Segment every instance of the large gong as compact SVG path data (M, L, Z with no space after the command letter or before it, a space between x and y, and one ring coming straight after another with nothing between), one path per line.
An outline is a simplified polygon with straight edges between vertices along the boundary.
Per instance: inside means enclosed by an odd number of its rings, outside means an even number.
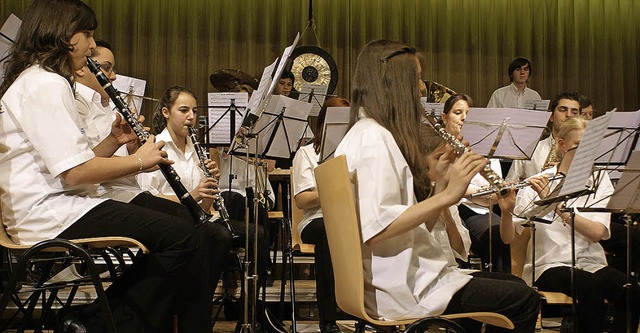
M292 62L291 71L295 78L294 87L297 91L301 91L303 83L314 84L328 86L327 95L332 94L336 87L338 78L337 66L335 62L328 52L319 47L313 46L301 46L294 49L291 55Z

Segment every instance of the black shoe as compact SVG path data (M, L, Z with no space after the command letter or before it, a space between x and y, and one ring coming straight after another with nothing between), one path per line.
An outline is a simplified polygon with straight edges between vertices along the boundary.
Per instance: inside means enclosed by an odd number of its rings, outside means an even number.
M59 322L58 326L55 333L87 333L88 331L84 324L80 319L77 313L69 313L63 317Z
M335 321L329 321L327 322L320 322L319 324L321 333L341 333L341 331Z

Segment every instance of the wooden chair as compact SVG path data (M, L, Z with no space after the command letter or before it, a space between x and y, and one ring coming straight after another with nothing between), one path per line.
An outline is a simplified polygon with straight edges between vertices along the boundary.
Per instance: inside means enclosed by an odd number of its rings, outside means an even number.
M469 318L500 327L513 329L514 325L508 318L500 314L485 312L452 314L414 320L392 321L382 321L371 318L365 310L364 299L364 283L361 246L362 242L359 219L353 187L347 167L345 156L338 156L324 163L315 169L315 174L330 248L332 255L332 261L334 272L337 304L343 311L359 319L356 332L363 330L366 322L378 326L399 326L410 325L406 328L407 332L425 331L425 327L432 323L447 322L452 319ZM455 323L451 328L460 328Z
M71 306L80 287L92 286L97 296L97 301L106 318L109 332L116 332L111 311L106 297L101 276L95 260L103 258L112 277L119 273L112 260L114 256L122 270L126 264L120 252L126 252L133 258L129 248L138 247L143 253L148 253L146 247L134 239L123 237L104 237L69 240L61 239L44 240L34 245L20 245L15 243L6 232L5 225L1 222L0 233L0 246L5 253L3 263L9 276L8 281L3 281L0 300L0 316L3 320L0 331L14 325L21 331L27 328L33 328L38 332L55 323L52 313L55 308L65 309ZM88 276L70 281L50 283L50 278L56 273L72 265L85 268ZM70 292L63 300L60 296L62 290ZM39 309L40 318L35 318L37 311Z
M531 235L531 231L529 228L525 228L521 234L517 234L513 241L510 244L511 260L512 274L522 278L523 269L526 260L528 245ZM564 293L537 290L541 297L547 304L554 305L572 305L572 298Z

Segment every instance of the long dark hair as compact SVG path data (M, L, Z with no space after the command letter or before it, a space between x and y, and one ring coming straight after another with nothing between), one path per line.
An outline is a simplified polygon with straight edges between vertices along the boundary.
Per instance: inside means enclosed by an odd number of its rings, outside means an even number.
M152 127L155 134L161 133L167 125L167 121L162 112L163 107L170 110L173 105L177 99L180 93L186 93L191 95L197 100L195 94L190 90L182 86L173 86L166 89L164 93L154 114L152 120Z
M322 141L323 129L326 116L327 108L330 107L346 107L350 106L349 102L345 99L341 97L335 97L326 100L323 104L318 115L315 133L314 137L313 142L314 149L317 154L320 154L320 150Z
M73 86L74 68L69 52L74 49L70 42L72 35L83 30L95 30L97 22L94 12L90 7L78 0L34 0L27 10L17 38L10 52L10 57L6 63L4 80L0 88L0 97L2 97L9 87L24 70L37 63L46 70L61 75Z
M350 128L356 122L360 108L364 109L365 114L390 131L410 168L414 178L414 191L419 201L425 199L429 193L428 165L424 148L420 139L422 131L421 127L424 110L420 102L420 81L418 77L418 69L417 56L415 49L398 42L386 40L378 40L368 43L358 56L353 80L352 101L350 119Z

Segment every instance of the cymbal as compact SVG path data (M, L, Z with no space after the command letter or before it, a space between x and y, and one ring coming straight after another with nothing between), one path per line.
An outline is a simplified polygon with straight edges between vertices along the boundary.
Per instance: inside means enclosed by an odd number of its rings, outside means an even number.
M210 81L213 86L219 91L224 92L232 92L237 91L237 86L244 84L249 86L254 89L258 89L259 82L256 78L251 75L235 69L222 69L215 72L210 75Z

